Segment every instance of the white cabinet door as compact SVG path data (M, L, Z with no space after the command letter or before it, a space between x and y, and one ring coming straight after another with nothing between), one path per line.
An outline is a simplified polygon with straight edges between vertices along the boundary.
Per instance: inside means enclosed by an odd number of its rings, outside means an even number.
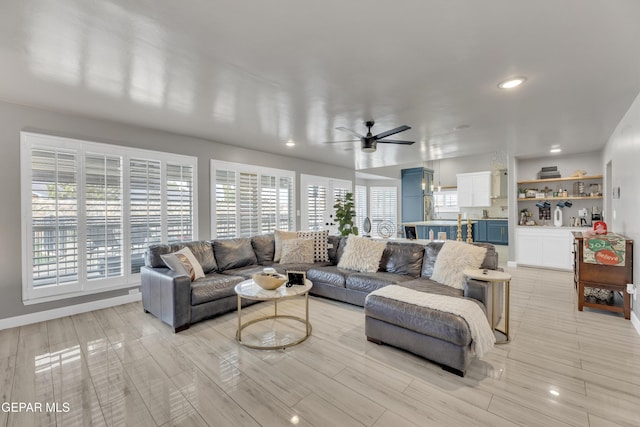
M567 270L573 269L573 237L571 233L572 229L566 228L537 227L525 228L519 227L516 231L516 264Z
M458 206L462 207L466 207L473 206L473 177L468 174L458 174L457 177Z
M468 173L462 174L457 174L458 205L461 207L487 207L491 205L491 171L485 171L483 172Z

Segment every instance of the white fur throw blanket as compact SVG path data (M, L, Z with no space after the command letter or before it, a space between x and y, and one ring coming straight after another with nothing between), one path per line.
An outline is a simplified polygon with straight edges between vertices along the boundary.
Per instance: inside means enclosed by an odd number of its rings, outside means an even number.
M423 292L395 285L389 285L372 292L370 295L375 295L399 301L461 316L467 323L471 332L472 342L471 344L473 353L478 357L483 357L488 351L492 349L495 342L495 337L486 317L482 310L475 302L461 298Z

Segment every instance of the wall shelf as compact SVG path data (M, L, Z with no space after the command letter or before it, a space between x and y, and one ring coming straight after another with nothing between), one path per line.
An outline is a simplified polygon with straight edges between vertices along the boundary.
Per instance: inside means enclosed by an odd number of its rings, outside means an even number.
M530 184L558 182L567 181L593 180L598 179L603 179L603 175L598 175L588 176L587 175L580 177L567 177L543 179L525 180L516 182L518 185L523 184Z
M518 198L518 202L531 201L541 201L545 200L549 201L558 200L591 200L602 199L604 196L568 196L566 197L556 197L534 198Z

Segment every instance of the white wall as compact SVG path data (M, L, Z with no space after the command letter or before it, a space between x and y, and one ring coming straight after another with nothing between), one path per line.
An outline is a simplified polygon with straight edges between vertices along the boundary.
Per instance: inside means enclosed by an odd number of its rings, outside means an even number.
M639 95L617 127L607 143L603 152L601 169L604 170L607 163L611 162L612 168L612 187L620 187L620 199L612 199L609 194L605 197L606 203L611 203L612 218L607 219L608 229L621 234L635 241L633 262L635 266L634 281L636 285L640 284L640 272L638 268L640 264L640 228L638 219L640 211L640 96ZM640 298L633 303L633 311L637 320L640 316Z
M0 282L0 319L8 318L56 308L124 295L128 292L121 290L70 299L27 306L22 305L21 288L21 221L20 198L20 130L26 130L93 141L194 156L198 157L198 227L200 239L210 239L210 159L214 159L296 171L298 185L300 172L315 175L355 181L355 171L330 165L240 148L211 141L139 127L0 102L0 145L2 152L0 159L0 180L3 184L0 190L0 268L2 275ZM300 199L296 208L300 208Z

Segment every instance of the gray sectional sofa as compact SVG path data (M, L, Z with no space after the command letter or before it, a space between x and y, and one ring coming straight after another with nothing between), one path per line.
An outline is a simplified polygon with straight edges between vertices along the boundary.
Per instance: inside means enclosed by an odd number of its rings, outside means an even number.
M367 337L374 342L391 344L408 350L437 362L460 374L464 373L471 359L469 331L462 318L446 313L434 313L427 309L420 311L376 298L367 299L367 295L376 289L393 284L431 293L473 299L488 313L491 309L491 289L486 283L470 280L463 291L430 280L437 256L444 242L433 241L425 245L407 242L388 242L376 273L362 273L337 267L347 239L329 235L329 262L308 264L285 264L273 262L275 243L273 233L249 238L225 239L149 246L145 256L145 265L141 270L142 299L144 310L154 315L178 332L187 328L193 323L236 309L237 301L234 286L269 265L282 273L288 270L302 270L313 283L311 294L365 307ZM187 276L177 274L166 267L161 255L177 251L185 246L189 247L202 266L206 277L191 282ZM481 268L498 269L498 257L492 244L476 243L488 249Z

